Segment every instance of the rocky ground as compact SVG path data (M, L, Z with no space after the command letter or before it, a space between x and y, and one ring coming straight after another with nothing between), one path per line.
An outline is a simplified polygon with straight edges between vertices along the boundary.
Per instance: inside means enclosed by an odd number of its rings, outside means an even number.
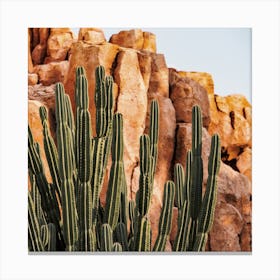
M164 55L156 53L156 38L154 34L135 29L114 34L107 43L102 30L94 28L81 28L77 39L70 28L30 28L29 33L28 78L28 91L29 121L35 140L39 142L43 152L42 131L38 109L43 104L49 109L51 132L55 138L54 95L54 84L62 81L74 107L74 92L75 68L81 64L87 72L93 131L95 131L95 110L93 96L95 85L95 67L101 64L114 79L115 110L123 114L124 118L124 159L129 198L133 199L138 188L139 168L139 136L148 130L149 118L149 105L152 99L158 99L160 109L159 158L155 178L154 190L150 214L154 243L156 235L162 200L164 182L172 177L173 165L178 162L185 165L186 154L191 145L191 109L194 104L200 105L203 115L203 148L204 186L206 182L208 157L210 148L210 136L215 133L219 133L222 145L222 164L218 179L218 197L214 223L207 247L209 251L251 251L251 199L252 195L251 182L252 133L251 105L243 95L233 94L223 97L216 94L212 77L210 73L178 71L166 65ZM177 208L174 207L172 232L170 239L174 239L176 231ZM106 180L100 201L105 202ZM169 241L165 250L171 250ZM48 169L47 171L48 179L51 180ZM45 154L43 156L47 170Z

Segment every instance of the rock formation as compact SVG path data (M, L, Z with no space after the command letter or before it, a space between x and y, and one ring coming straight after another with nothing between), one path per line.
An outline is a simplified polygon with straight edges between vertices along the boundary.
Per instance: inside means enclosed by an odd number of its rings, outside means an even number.
M149 106L152 99L158 99L160 110L159 150L151 208L149 213L153 232L152 243L154 243L158 230L159 217L162 205L163 188L165 180L172 179L173 165L178 162L185 164L186 153L191 145L191 107L196 104L200 105L203 115L203 144L204 184L207 178L207 167L210 144L210 134L220 133L223 151L223 162L218 178L218 197L214 223L208 243L208 251L251 251L251 245L251 106L242 95L233 95L222 97L215 94L213 80L210 74L201 72L186 72L168 69L163 54L156 53L156 42L155 35L138 29L121 32L112 36L107 43L102 30L95 28L81 28L77 40L69 28L31 28L29 32L28 78L29 90L29 103L29 118L32 131L40 130L38 115L34 114L40 103L49 109L51 132L55 138L54 97L54 83L62 81L74 107L75 68L80 64L85 68L88 80L89 98L93 131L95 135L95 110L94 101L95 79L95 69L97 65L104 65L107 75L112 75L114 79L115 112L123 113L124 120L124 158L126 179L128 188L128 198L133 200L138 189L139 169L139 136L149 130ZM165 249L169 252L176 233L177 208L174 207L172 233ZM101 203L105 203L106 189L106 177L101 196ZM42 135L37 134L36 139L43 150Z

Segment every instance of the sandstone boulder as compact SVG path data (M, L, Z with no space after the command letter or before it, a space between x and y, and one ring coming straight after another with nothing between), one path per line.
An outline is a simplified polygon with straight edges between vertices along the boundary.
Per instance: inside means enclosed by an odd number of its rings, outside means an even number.
M60 61L58 62L52 62L47 64L37 65L34 68L34 73L38 73L37 74L39 78L39 82L46 86L59 82L63 82L68 72L69 66L69 62L67 61Z
M67 59L68 52L71 46L74 39L74 35L70 28L51 28L49 37L47 43L47 56L44 61L44 63L47 63L55 61L62 61Z
M139 163L139 142L140 136L144 133L147 108L147 95L143 79L140 71L137 54L134 50L123 50L119 52L116 63L116 67L114 71L114 79L119 88L119 93L117 99L117 111L123 115L124 121L123 129L124 141L124 161L126 177L128 189L128 196L131 197L132 183L134 170Z
M148 32L144 32L140 29L131 29L133 30L126 31L122 31L117 34L113 34L110 39L110 43L116 44L123 47L128 48L132 48L138 50L144 50L152 52L156 52L156 38L154 34Z
M79 42L80 40L92 43L93 44L100 44L106 42L106 40L104 34L102 30L98 28L80 28L79 31L78 38Z
M251 240L250 232L243 229L251 224L251 184L247 177L235 171L228 165L221 163L221 166L217 181L218 191L217 204L213 226L209 236L209 245L211 251L241 251L244 247L242 238L247 239L246 244L248 244L248 240ZM181 163L185 167L186 154L189 149L191 149L191 134L192 136L191 124L179 124L177 132L177 140L175 161ZM210 151L210 146L211 140L210 136L205 128L203 128L202 141L203 176L203 185L206 185L208 174L208 158ZM244 235L240 235L242 231Z
M203 120L203 126L208 127L210 120L210 114L208 97L206 89L194 80L190 78L180 76L175 69L169 69L169 77L170 93L170 97L172 101L175 108L176 114L176 119L177 123L183 122L184 123L191 123L192 113L192 108L194 105L198 105L201 107Z

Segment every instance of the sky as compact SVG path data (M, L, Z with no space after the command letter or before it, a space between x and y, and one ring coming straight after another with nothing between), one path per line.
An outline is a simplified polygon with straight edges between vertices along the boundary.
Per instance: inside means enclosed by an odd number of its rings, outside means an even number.
M144 28L138 27L145 31L151 32L156 35L157 53L163 53L168 67L183 71L188 71L207 72L211 74L214 81L215 93L223 96L231 94L244 94L251 104L251 28ZM132 28L102 28L107 40L114 34L122 30L128 30ZM73 29L76 34L79 29Z

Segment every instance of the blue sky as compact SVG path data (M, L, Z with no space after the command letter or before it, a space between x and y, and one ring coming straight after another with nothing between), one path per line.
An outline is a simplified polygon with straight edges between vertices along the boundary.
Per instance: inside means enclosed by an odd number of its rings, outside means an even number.
M176 68L177 70L188 71L208 72L213 76L215 88L215 93L223 96L236 93L244 94L251 103L251 28L144 28L138 27L145 31L153 32L156 36L157 48L157 52L164 54L168 67ZM122 28L102 28L105 34L107 40L109 40L110 36L122 30L132 29L124 27Z

